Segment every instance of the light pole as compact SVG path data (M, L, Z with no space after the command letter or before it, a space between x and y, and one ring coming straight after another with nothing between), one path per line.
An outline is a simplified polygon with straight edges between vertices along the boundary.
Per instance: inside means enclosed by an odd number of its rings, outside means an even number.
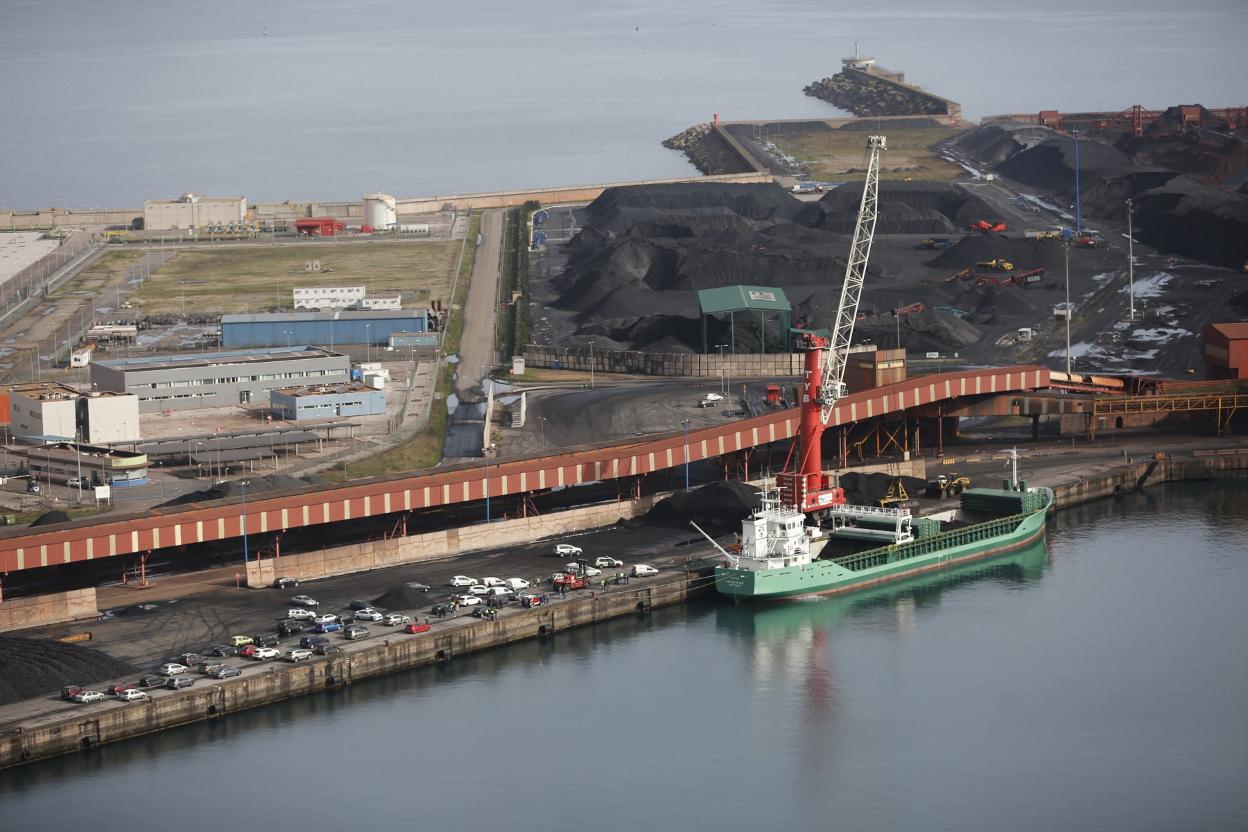
M1128 223L1128 245L1129 277L1129 321L1135 321L1133 278L1134 270L1133 243L1133 200L1127 198L1126 203Z
M1065 322L1066 348L1066 374L1070 374L1072 370L1071 361L1071 324L1072 310L1070 300L1070 241L1068 240L1065 246Z
M371 363L371 323L365 323L366 333L366 363Z
M721 387L721 392L726 395L728 391L728 383L726 380L724 358L724 350L729 345L725 344L717 344L716 347L719 351L720 363Z
M688 431L691 420L687 418L681 421L684 428L684 458L685 480L685 491L688 492L690 488L689 457Z
M244 557L244 569L246 570L249 559L247 525L246 502L246 487L249 481L244 479L239 481L241 491L242 503L242 533Z
M490 510L490 498L489 475L489 463L487 457L485 465L484 491L485 501L485 521L487 524L491 521Z
M539 423L540 433L543 444L545 443L545 438L544 427L547 420L545 416L538 416Z

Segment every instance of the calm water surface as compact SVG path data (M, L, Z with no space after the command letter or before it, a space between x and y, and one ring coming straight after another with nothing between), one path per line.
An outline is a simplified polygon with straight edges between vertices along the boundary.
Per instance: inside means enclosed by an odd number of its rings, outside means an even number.
M356 199L376 189L407 195L689 175L694 172L681 155L658 146L662 139L718 113L729 119L835 116L834 108L801 94L803 85L836 72L856 39L885 65L904 70L910 80L963 103L968 118L996 112L1160 107L1198 101L1209 106L1245 105L1243 44L1248 41L1248 7L1240 0L1060 0L1039 4L1026 0L890 0L886 3L829 3L824 0L721 0L589 2L486 0L471 2L378 0L331 4L287 0L157 3L146 0L2 0L0 21L0 207L127 206L192 190L262 199Z
M449 669L410 672L336 692L0 774L0 828L58 830L133 828L141 819L173 821L179 829L346 828L364 821L386 828L633 829L873 828L895 830L1151 830L1248 828L1248 668L1242 641L1248 620L1248 485L1171 487L1058 515L1045 546L956 575L852 599L828 599L777 606L696 605L465 659Z

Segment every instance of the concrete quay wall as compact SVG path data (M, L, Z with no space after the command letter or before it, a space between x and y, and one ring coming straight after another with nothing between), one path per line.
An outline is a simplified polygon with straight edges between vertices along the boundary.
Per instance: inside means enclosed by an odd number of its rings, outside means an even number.
M187 724L222 717L239 711L350 684L356 681L445 661L467 654L533 638L557 638L561 631L627 616L644 615L652 608L677 604L710 585L705 575L689 573L622 586L538 608L510 612L493 620L471 620L467 623L435 624L433 631L415 635L378 636L342 654L298 664L271 663L264 675L225 680L199 679L195 686L177 694L125 705L87 706L69 716L17 728L0 735L0 769L36 761Z
M592 366L595 372L633 374L673 377L720 377L721 373L727 378L780 377L802 376L805 356L800 353L752 354L733 354L655 353L613 350L593 350L591 355L587 349L528 345L524 349L526 367L551 368L588 372Z
M525 543L575 531L604 526L643 515L667 493L660 493L639 498L566 510L543 515L448 529L414 535L328 548L322 550L249 562L246 569L246 584L253 588L266 588L278 577L285 576L305 580L359 572L450 557L463 552Z
M83 589L0 601L0 632L57 624L75 620L94 619L98 613L95 587Z
M1055 497L1055 508L1059 510L1141 489L1159 483L1192 480L1231 479L1248 477L1248 452L1204 455L1191 459L1180 459L1163 454L1161 458L1118 466L1109 471L1093 474L1053 485Z

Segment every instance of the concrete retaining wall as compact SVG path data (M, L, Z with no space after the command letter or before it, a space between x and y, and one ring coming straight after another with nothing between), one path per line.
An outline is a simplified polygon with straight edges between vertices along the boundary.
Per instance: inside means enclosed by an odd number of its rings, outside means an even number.
M728 378L802 376L804 356L800 353L754 354L712 354L676 354L605 350L594 349L592 353L592 366L595 372L680 377L720 377L721 373ZM527 345L524 350L526 367L567 369L588 372L591 366L591 358L589 349Z
M1055 507L1059 510L1128 492L1159 483L1192 480L1229 479L1248 476L1248 454L1230 454L1186 459L1177 459L1167 456L1160 460L1152 460L1116 467L1112 471L1079 477L1078 479L1054 485Z
M376 636L345 653L300 664L271 663L266 674L226 680L199 679L195 686L177 694L125 705L85 706L71 716L19 728L0 736L0 768L31 762L194 722L225 716L234 712L346 685L359 680L450 660L455 657L532 638L553 638L565 630L621 617L646 614L651 608L682 603L691 593L709 585L704 577L681 574L585 595L545 607L516 611L492 621L481 620L466 624L435 624L432 632L414 635Z
M85 619L95 619L98 615L96 591L94 587L80 590L0 601L0 632L22 629Z
M663 493L632 500L585 507L525 518L520 518L389 539L336 547L277 558L251 561L246 570L247 586L255 588L269 587L277 577L286 576L304 580L358 572L449 557L458 553L495 547L505 547L580 530L610 525L622 519L630 519L644 514L659 500L668 495Z

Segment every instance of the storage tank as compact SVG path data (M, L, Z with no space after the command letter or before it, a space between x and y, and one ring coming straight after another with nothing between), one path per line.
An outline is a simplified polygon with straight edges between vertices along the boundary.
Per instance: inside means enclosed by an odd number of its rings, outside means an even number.
M392 229L397 221L396 201L394 196L386 194L377 193L364 196L364 215L363 224L370 226L376 230Z

